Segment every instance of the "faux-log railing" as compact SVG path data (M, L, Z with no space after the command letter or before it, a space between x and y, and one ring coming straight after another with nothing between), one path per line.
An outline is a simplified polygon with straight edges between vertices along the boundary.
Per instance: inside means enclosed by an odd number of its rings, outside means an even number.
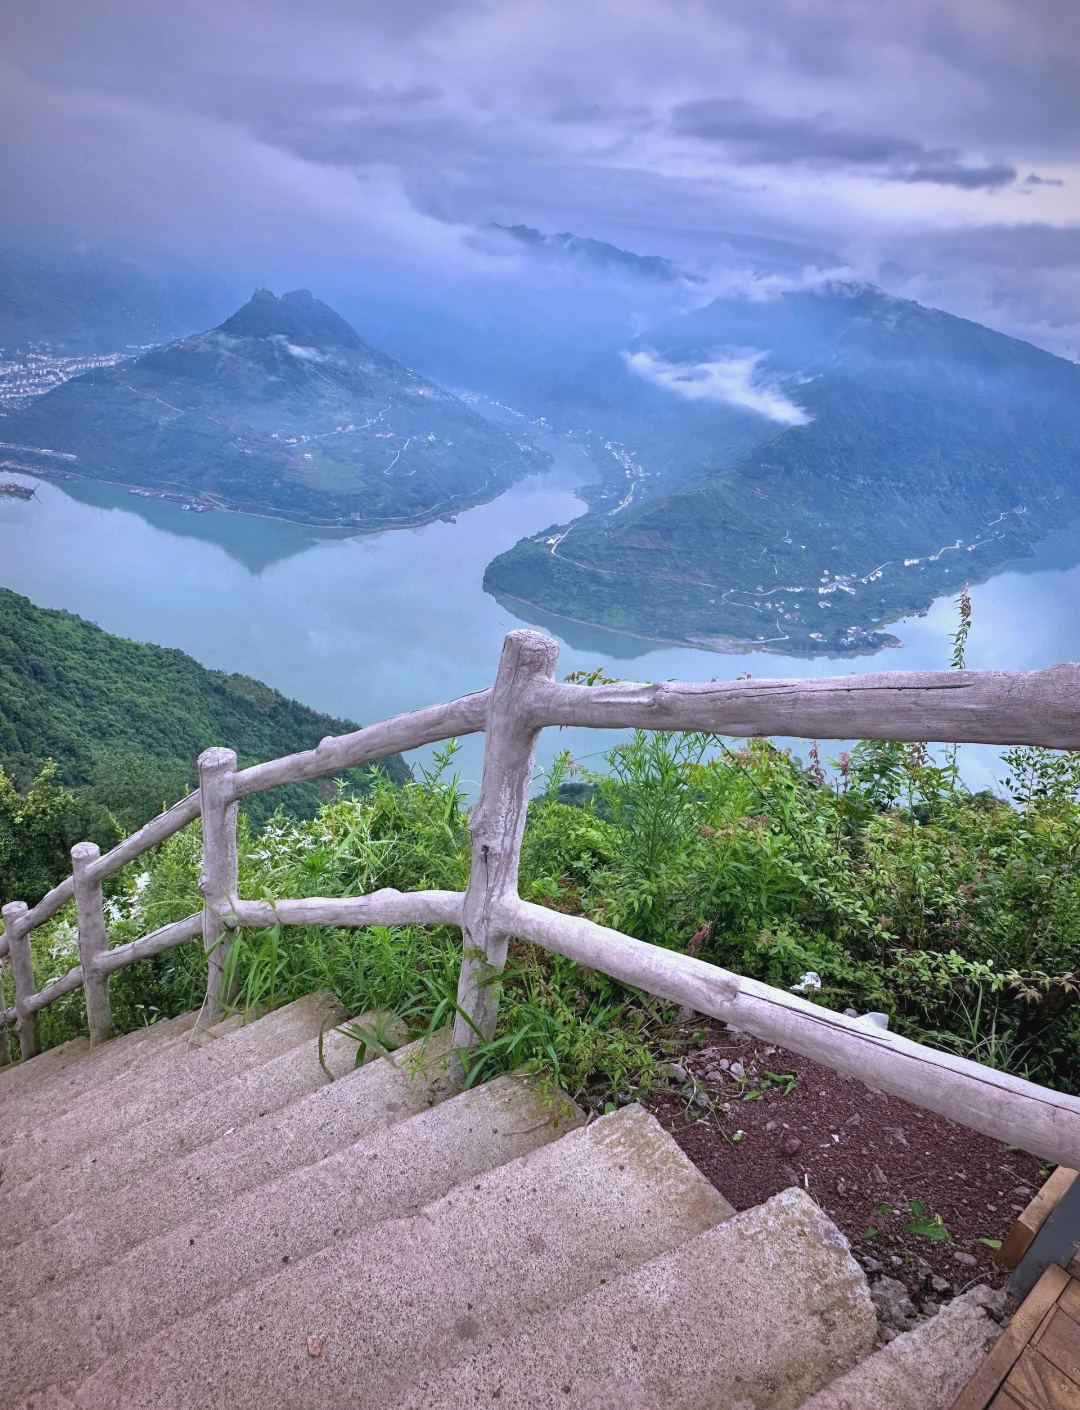
M1080 665L1063 665L1032 673L991 672L889 673L805 681L764 680L583 686L555 682L556 642L536 632L517 630L506 637L495 685L474 694L322 741L317 748L238 771L233 751L209 748L199 759L200 788L104 855L90 842L72 848L73 874L31 909L19 901L4 905L0 956L9 955L15 982L16 1006L0 1013L0 1026L16 1024L23 1060L39 1052L36 1012L62 995L83 986L92 1045L109 1037L108 974L201 934L208 954L207 1013L214 1018L224 1011L223 971L232 934L241 926L450 924L462 928L463 945L455 1042L462 1049L494 1034L498 991L490 981L504 966L509 938L515 935L645 991L719 1019L1054 1163L1080 1169L1080 1100L923 1045L692 957L653 946L587 920L525 902L518 895L518 867L539 732L548 725L702 732L740 737L779 735L823 739L940 740L1080 749ZM383 890L359 897L245 901L238 894L236 824L239 801L249 794L326 775L396 753L479 731L487 734L481 790L470 816L471 872L465 892ZM204 910L127 944L107 948L101 880L202 815ZM74 898L77 905L80 965L36 992L29 934Z

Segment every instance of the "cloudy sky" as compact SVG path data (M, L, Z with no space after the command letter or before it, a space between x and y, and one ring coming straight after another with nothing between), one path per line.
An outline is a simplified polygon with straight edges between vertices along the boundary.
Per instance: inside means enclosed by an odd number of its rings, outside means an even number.
M513 255L481 232L490 221L575 233L679 260L715 279L819 277L822 270L844 270L1080 358L1080 7L1071 0L497 0L7 0L0 15L0 184L10 218L53 222L88 235L154 241L244 281L298 277L314 265L361 268L385 280L494 277Z

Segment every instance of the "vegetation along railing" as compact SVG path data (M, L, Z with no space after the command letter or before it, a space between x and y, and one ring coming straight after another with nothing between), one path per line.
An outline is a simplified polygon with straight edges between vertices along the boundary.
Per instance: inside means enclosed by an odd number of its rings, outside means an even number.
M868 1017L848 1018L784 991L731 973L689 955L656 947L590 921L525 902L518 895L518 867L539 731L548 725L702 732L740 737L779 735L821 739L940 740L1080 749L1080 665L1063 665L1032 673L994 672L887 673L805 681L743 680L735 682L573 685L554 680L557 644L539 633L515 630L506 637L495 684L485 690L322 741L318 748L237 771L234 752L212 747L199 758L200 788L104 855L90 842L72 848L73 873L31 909L19 901L4 905L0 953L10 957L16 989L15 1008L0 1012L0 1025L15 1023L24 1060L39 1052L36 1013L58 997L82 985L93 1045L109 1037L108 974L201 934L208 954L207 1014L216 1018L229 1003L222 985L228 948L238 927L315 924L339 927L417 924L459 925L463 939L455 1043L463 1049L494 1034L499 990L491 981L504 966L510 936L520 937L659 997L690 1007L1053 1162L1080 1168L1080 1099L891 1034ZM382 890L358 897L248 901L238 897L237 808L246 795L340 771L401 751L480 731L487 733L481 791L470 816L471 872L465 892ZM107 948L101 881L202 814L204 910L120 947ZM29 934L74 898L78 914L80 965L36 992L30 955Z

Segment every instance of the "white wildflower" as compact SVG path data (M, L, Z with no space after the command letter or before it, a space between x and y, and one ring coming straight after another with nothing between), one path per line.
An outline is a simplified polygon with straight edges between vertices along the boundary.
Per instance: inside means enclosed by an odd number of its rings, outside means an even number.
M822 982L820 975L816 972L810 971L803 974L799 983L790 986L790 991L796 993L806 993L821 990Z

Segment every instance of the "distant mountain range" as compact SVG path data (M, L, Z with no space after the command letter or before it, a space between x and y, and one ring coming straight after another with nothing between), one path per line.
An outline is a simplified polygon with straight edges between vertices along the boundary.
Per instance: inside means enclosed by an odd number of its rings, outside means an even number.
M851 655L891 643L888 624L1026 554L1052 530L1080 519L1080 367L968 321L857 284L833 283L772 297L723 298L694 309L708 287L670 258L638 255L599 240L519 226L488 227L495 261L489 274L445 288L437 283L351 303L382 344L447 383L510 404L500 424L367 342L332 309L302 289L278 298L264 289L224 322L67 381L0 419L11 467L61 470L210 508L235 509L348 532L421 524L490 499L551 460L530 443L530 418L586 447L597 481L581 491L590 512L527 538L489 564L484 585L522 617L568 619L644 638L724 649ZM95 254L82 246L19 247L0 238L0 329L52 328L68 351L105 350L166 336L220 299L222 290L177 261ZM788 277L793 250L774 250L775 277Z
M704 282L702 277L684 270L672 260L661 256L644 256L627 251L608 243L566 232L554 234L545 233L525 225L506 226L493 223L491 227L512 237L537 257L575 263L597 271L653 282L672 283L683 281L699 284Z
M189 497L199 506L235 509L322 525L340 525L363 530L423 523L492 498L523 475L545 467L549 458L488 421L463 401L370 346L328 306L303 289L279 297L260 289L245 306L211 331L180 339L124 362L72 379L0 421L0 436L25 454L36 446L54 453L39 458L43 472L56 465L56 452L75 457L65 467L81 475Z
M545 414L541 399L533 394L538 377L546 384L555 370L574 367L640 329L657 324L704 301L704 286L696 273L661 255L641 255L598 240L573 234L544 232L528 226L488 224L471 234L475 257L447 278L440 272L416 273L397 284L370 281L365 289L356 275L337 279L334 304L379 347L452 390L475 392L536 414Z
M604 478L587 493L592 512L524 539L489 565L484 586L525 618L531 609L644 637L722 650L759 649L795 653L853 654L893 642L883 626L1031 551L1031 544L1080 517L1080 366L973 323L861 285L835 284L766 301L723 299L642 336L562 381L551 419L589 431Z
M164 251L103 246L49 232L0 230L0 351L10 357L43 346L65 356L114 352L160 343L217 322L236 303L227 283Z

